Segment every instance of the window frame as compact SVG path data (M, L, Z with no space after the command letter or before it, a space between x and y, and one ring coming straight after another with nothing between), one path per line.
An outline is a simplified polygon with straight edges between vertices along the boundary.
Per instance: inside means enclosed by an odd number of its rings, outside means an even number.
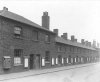
M14 66L22 65L22 61L23 49L14 49Z
M15 26L14 29L14 34L15 38L20 38L22 35L22 27L18 26Z
M35 30L33 30L32 33L32 40L37 41L39 40L39 31Z
M50 41L50 34L45 34L45 41L49 43Z
M46 51L45 54L45 61L46 63L50 63L50 51Z

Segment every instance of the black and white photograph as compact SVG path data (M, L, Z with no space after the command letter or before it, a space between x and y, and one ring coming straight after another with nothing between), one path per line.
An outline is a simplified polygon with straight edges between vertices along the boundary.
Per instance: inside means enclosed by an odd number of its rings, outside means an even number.
M98 0L0 0L0 82L100 82L100 1Z

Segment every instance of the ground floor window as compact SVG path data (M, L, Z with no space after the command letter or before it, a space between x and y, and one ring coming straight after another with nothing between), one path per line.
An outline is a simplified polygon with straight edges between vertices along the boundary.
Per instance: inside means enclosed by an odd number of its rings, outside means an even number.
M52 58L52 65L54 65L54 58Z
M45 66L45 58L42 58L42 66Z
M62 64L64 64L64 58L62 58Z
M76 57L74 59L76 64Z
M19 57L14 57L14 65L18 65L21 64L21 58Z
M27 68L29 63L28 62L29 60L27 56L25 57L24 58L24 67Z
M73 63L73 58L71 58L71 63Z
M78 56L78 62L80 62L80 58Z
M14 49L14 65L19 65L23 62L21 62L21 58L23 53L23 50L21 49Z
M69 60L68 59L67 57L66 60L67 64Z
M81 62L83 62L83 57L81 57Z

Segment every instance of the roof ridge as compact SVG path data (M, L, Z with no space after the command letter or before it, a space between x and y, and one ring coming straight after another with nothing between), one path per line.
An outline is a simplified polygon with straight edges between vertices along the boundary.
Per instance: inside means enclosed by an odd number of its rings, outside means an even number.
M25 18L25 17L20 15L7 10L1 10L0 16L2 16L16 21L26 24L30 25L35 27L46 31L50 32L54 33L53 32L43 27L36 23L32 21L27 18Z
M84 45L80 44L82 43L77 42L73 42L70 40L66 40L59 36L58 36L55 38L56 42L60 42L61 43L70 45L80 47L90 49L95 50L95 48Z

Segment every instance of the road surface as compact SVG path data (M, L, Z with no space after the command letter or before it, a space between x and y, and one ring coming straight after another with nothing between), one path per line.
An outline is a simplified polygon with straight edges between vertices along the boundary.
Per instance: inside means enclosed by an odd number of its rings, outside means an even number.
M100 63L95 64L84 67L78 68L67 70L65 70L53 72L41 74L33 75L23 77L14 79L4 80L0 81L1 82L100 82ZM9 76L11 77L14 75L12 74ZM59 69L61 69L60 67ZM49 70L51 70L50 68Z

